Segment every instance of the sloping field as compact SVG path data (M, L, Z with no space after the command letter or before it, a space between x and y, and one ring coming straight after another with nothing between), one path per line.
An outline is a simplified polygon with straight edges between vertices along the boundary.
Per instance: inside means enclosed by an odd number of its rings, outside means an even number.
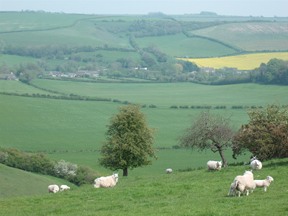
M19 32L13 32L4 34L0 34L0 38L7 44L15 46L28 46L32 47L45 46L50 46L63 45L75 47L78 46L87 46L89 45L94 47L99 46L103 46L107 44L114 47L129 47L128 39L123 38L119 38L118 36L103 30L95 28L93 23L89 22L90 21L81 20L74 25L66 27L60 27L55 29L49 30L45 30L41 31L35 30Z
M48 193L48 188L47 190L48 185L53 184L66 184L71 185L64 180L49 176L40 175L9 167L4 165L0 163L0 199L11 197L27 196L36 195L43 195Z
M159 49L160 51L172 56L183 57L189 56L190 57L199 57L199 56L203 57L220 56L227 55L235 53L235 50L234 50L214 41L209 40L201 38L190 37L190 38L182 34L176 34L178 35L173 35L156 37L152 37L138 38L136 43L139 43L140 47L146 47L153 46Z
M269 174L275 179L265 193L262 188L257 188L253 193L248 196L239 197L227 197L229 187L235 176L243 174L244 170L249 169L249 166L233 166L223 169L219 172L209 172L205 169L201 169L188 172L178 172L176 171L169 175L165 174L163 170L159 170L158 174L151 175L120 177L116 187L108 189L103 188L95 189L90 185L85 186L61 193L32 197L6 199L0 200L0 214L7 216L20 216L24 215L35 216L43 215L48 216L56 215L83 216L94 215L105 216L109 215L130 216L140 215L181 216L185 215L208 216L214 216L227 215L231 216L248 215L277 215L286 216L288 212L287 204L288 200L286 182L288 177L287 166L287 159L264 162L263 169L254 173L256 179L264 179Z
M20 56L13 55L9 55L1 54L0 57L0 65L4 65L15 66L20 64L35 63L37 62L37 60L36 58Z
M187 60L193 62L199 66L202 67L211 67L217 69L225 67L237 68L240 70L252 70L260 66L262 62L263 63L267 63L270 60L274 58L285 60L288 60L288 52L274 52L270 53L269 52L265 53L259 53L251 54L239 55L223 57L207 58L186 58L182 60Z
M49 13L19 12L0 12L0 33L6 32L17 31L28 31L43 30L63 27L70 26L74 24L77 20L90 18L95 16L74 14L54 13Z
M288 22L245 22L243 23L233 23L221 25L216 26L204 29L193 31L192 34L213 38L223 42L237 47L244 50L249 51L284 51L288 50Z

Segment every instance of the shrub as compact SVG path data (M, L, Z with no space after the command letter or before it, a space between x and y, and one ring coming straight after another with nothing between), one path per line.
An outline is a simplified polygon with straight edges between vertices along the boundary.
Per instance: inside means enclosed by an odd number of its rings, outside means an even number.
M69 163L71 162L66 162L65 160L61 160L57 162L54 167L54 172L55 172L57 176L61 177L66 178L70 176L75 176L77 171L78 166L75 164Z

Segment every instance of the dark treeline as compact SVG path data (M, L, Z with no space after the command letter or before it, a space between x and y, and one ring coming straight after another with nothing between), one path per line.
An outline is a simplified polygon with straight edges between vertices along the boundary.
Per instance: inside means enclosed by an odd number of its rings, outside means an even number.
M279 85L288 85L288 61L277 59L271 59L267 64L263 63L257 68L251 71L240 71L235 68L224 68L218 69L212 72L205 72L201 71L194 73L190 81L203 84L219 85L246 83L272 84Z
M1 53L6 54L12 55L27 56L37 58L58 59L63 59L68 56L76 53L85 52L93 52L101 50L115 51L128 52L134 51L132 49L122 48L108 47L108 45L104 45L103 47L83 46L74 47L62 45L46 45L44 46L35 47L15 46L5 46L1 52Z
M258 68L253 72L251 77L253 82L267 84L271 84L288 85L288 61L286 61L278 59L272 59L266 64L262 63L259 68Z

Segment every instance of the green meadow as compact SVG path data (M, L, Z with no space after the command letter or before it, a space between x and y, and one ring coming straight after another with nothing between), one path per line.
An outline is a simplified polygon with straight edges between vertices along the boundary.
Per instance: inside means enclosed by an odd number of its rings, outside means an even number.
M79 187L71 185L71 190L64 193L48 194L47 189L48 184L68 184L65 180L31 173L0 165L0 215L10 216L35 215L40 216L67 215L185 215L209 216L232 215L288 215L286 182L288 177L287 167L288 163L287 159L264 161L262 170L254 172L255 178L263 179L270 174L275 180L266 193L261 189L257 189L248 197L227 197L229 187L235 176L243 173L249 166L243 164L249 162L250 152L234 160L230 148L225 151L229 166L219 172L208 172L205 165L209 159L220 160L219 155L209 150L202 152L179 148L178 139L200 113L210 106L212 113L230 116L232 126L235 131L248 121L247 110L252 107L263 107L269 104L288 105L287 86L244 84L216 86L190 83L145 83L141 80L126 78L132 83L125 83L111 78L101 77L106 82L81 82L41 79L34 79L29 86L18 81L0 80L0 147L17 149L29 152L42 152L53 160L63 160L92 168L102 175L108 175L113 172L98 165L99 151L105 140L105 135L110 118L116 114L119 107L129 103L139 104L150 127L155 129L154 142L157 157L150 165L130 170L127 178L122 177L121 169L119 182L115 188L95 190L91 184ZM138 61L141 57L139 50L135 49L130 40L134 33L140 33L139 37L133 38L142 51L151 46L171 57L216 57L236 54L240 51L284 51L288 49L286 31L287 19L275 18L262 18L258 21L248 17L209 17L188 15L167 17L149 16L110 16L27 12L15 13L0 13L0 52L8 47L38 49L42 47L59 48L71 48L88 47L94 49L87 51L81 51L56 58L44 57L40 58L0 53L0 65L16 69L19 65L28 63L45 64L47 70L61 64L70 64L69 57L78 57L92 59L88 64L110 64L124 57ZM156 22L169 23L167 30L173 32L173 27L181 25L182 30L174 34L157 32L135 31L135 24L139 21L148 24L148 31ZM72 99L71 94L94 99L105 99L105 101ZM171 175L164 174L167 167L174 169ZM211 22L208 26L201 22ZM78 66L87 64L83 61Z
M137 39L137 43L142 47L154 46L163 51L163 52L175 57L197 57L195 56L204 57L230 55L235 53L236 51L222 44L204 38L192 37L188 37L182 34L177 34L177 35L157 37L149 37L141 38Z
M34 85L66 94L72 93L77 95L112 99L116 99L133 103L150 105L153 104L160 108L168 108L173 105L182 106L202 106L206 105L211 106L218 106L222 105L230 107L233 106L264 106L268 104L277 103L288 104L288 99L286 96L287 86L272 86L266 85L244 84L231 85L213 86L190 83L97 83L65 81L61 81L38 79L32 82Z
M263 23L255 22L243 22L236 25L231 23L215 26L208 28L197 30L192 32L193 34L212 38L234 46L246 51L265 51L270 50L283 51L287 51L288 47L287 41L288 37L287 32L287 26L286 22L261 22Z
M149 172L156 173L168 166L178 169L196 168L205 166L207 160L213 158L217 160L220 156L209 151L201 153L174 148L179 145L178 139L199 113L205 109L190 108L190 106L212 106L211 112L230 116L232 126L235 131L243 124L248 121L247 108L253 106L265 106L269 104L287 105L287 86L268 86L252 84L227 85L223 86L210 86L188 83L144 83L138 84L128 83L98 83L43 80L33 80L33 85L42 87L42 90L16 81L0 81L0 92L16 93L20 94L27 93L31 95L50 94L51 90L61 95L73 94L101 98L111 98L111 101L92 101L52 99L35 96L27 97L8 95L0 95L0 112L1 120L0 125L1 147L14 147L24 151L41 152L47 153L50 158L57 160L63 159L71 162L89 166L104 173L110 173L98 165L99 150L105 141L105 134L110 118L118 112L118 108L125 105L112 100L126 101L147 106L141 109L145 115L149 126L155 129L155 138L154 146L157 150L158 159L149 166L131 171L142 174ZM227 150L226 155L230 163L245 161L250 155L241 157L237 160L231 159L232 152ZM171 105L183 106L187 104L188 108L171 109ZM232 106L242 106L242 109L232 109ZM224 106L226 109L215 109L219 106ZM149 108L152 103L157 108ZM200 159L195 164L195 157Z
M36 174L17 169L13 168L0 164L0 182L1 186L0 195L0 200L15 197L23 196L23 197L47 194L48 190L48 185L53 184L66 184L70 186L76 188L72 184L62 179L58 179L54 177Z
M228 197L227 194L231 183L236 175L241 175L248 166L231 166L218 172L209 172L205 169L201 169L185 172L178 172L176 171L169 175L165 174L163 171L153 175L132 176L125 178L120 176L118 183L115 188L101 189L94 189L92 185L88 185L77 188L73 188L69 191L55 194L34 195L27 197L20 197L5 199L0 199L0 214L5 216L26 215L36 216L43 215L47 216L58 215L106 215L170 215L214 215L229 215L233 216L248 215L288 215L287 200L288 202L287 189L285 187L288 176L287 167L287 159L269 161L263 164L263 169L254 173L255 178L259 179L263 179L268 175L273 176L274 180L266 192L261 188L257 188L253 193L246 197Z

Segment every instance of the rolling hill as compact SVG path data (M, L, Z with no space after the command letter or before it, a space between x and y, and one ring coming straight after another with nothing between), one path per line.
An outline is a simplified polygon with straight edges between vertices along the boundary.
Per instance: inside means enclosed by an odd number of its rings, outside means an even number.
M73 187L70 183L64 180L49 176L40 175L13 168L0 164L0 199L15 197L30 196L38 196L43 195L48 193L48 188L47 190L48 185L53 184L59 184L57 185L65 184L69 185Z

